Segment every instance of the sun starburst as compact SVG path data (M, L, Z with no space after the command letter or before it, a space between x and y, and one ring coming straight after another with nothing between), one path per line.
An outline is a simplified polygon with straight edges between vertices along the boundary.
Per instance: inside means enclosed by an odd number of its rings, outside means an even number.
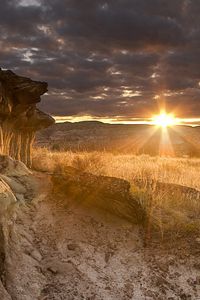
M152 120L152 124L157 126L160 127L166 128L167 127L172 126L177 124L175 116L171 113L167 113L164 111L163 111L158 115L153 116Z

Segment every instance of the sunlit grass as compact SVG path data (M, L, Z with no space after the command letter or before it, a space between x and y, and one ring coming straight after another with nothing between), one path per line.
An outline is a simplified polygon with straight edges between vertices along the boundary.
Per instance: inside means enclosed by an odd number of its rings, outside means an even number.
M171 239L176 239L181 236L191 237L200 235L200 200L189 188L194 188L200 191L200 159L177 158L163 157L153 157L146 155L137 156L133 155L116 155L105 152L81 152L77 153L71 152L51 152L46 149L34 149L33 167L37 170L53 173L57 172L61 173L69 166L75 167L83 172L89 172L96 175L102 175L121 178L128 180L131 184L131 190L134 196L142 205L148 216L150 232L152 232L152 227L157 231L162 238L170 235ZM158 182L169 184L175 184L188 187L188 192L186 187L186 193L182 194L176 191L176 186L173 192L166 185L165 189L157 190ZM139 187L135 184L138 179L142 186Z
M104 175L117 177L126 179L130 181L139 178L143 180L157 180L168 183L174 183L200 189L200 159L196 158L182 158L160 157L152 157L148 155L140 155L140 156L125 154L119 155L115 155L105 152L73 152L69 151L65 152L52 152L44 148L38 148L34 150L34 155L33 162L36 169L52 172L58 167L62 169L66 166L71 166L76 167L86 172L90 172L97 175Z

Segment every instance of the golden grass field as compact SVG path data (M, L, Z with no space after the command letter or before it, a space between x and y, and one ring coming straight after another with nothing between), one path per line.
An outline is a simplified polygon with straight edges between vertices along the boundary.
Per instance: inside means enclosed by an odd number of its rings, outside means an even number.
M62 169L66 166L72 166L86 172L90 172L97 175L102 175L113 176L125 179L131 182L135 177L140 178L144 181L148 179L158 180L162 182L179 184L199 189L200 191L200 159L194 158L181 158L159 157L152 157L148 155L140 155L140 156L124 154L120 155L113 155L112 153L102 152L52 152L45 148L36 148L33 153L34 167L38 169L46 170L51 172L59 167Z
M152 223L158 230L162 237L167 233L173 231L173 239L183 235L190 236L199 236L200 220L200 199L191 194L190 188L194 188L200 191L200 159L160 157L153 157L146 155L137 156L133 155L115 155L111 153L101 152L51 152L45 148L36 148L33 154L33 167L37 170L51 172L63 172L66 166L71 166L85 172L89 172L98 175L103 175L121 178L128 180L131 184L133 193L143 205ZM156 182L160 182L180 185L188 187L188 195L182 195L167 189L164 191L156 192ZM136 187L134 183L137 178L144 184L142 188ZM148 182L154 182L153 187L146 184Z

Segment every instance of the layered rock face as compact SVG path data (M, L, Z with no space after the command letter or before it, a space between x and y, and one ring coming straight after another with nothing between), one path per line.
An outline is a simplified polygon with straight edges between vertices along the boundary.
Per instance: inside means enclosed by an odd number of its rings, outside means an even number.
M47 92L47 83L45 82L34 81L28 78L22 77L17 75L10 70L6 71L0 69L1 98L0 101L0 149L2 154L9 155L15 159L20 160L30 167L32 163L31 156L31 150L35 135L35 132L39 130L47 127L54 123L54 119L50 116L39 110L36 106L41 100L40 96Z

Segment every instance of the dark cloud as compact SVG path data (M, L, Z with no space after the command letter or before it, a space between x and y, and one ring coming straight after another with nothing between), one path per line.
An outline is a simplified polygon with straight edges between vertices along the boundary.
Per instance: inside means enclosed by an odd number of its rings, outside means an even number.
M176 110L180 115L193 116L197 116L200 98L199 86L200 78L200 23L199 19L200 9L200 0L112 0L108 1L96 0L4 0L0 2L0 67L12 69L20 74L49 82L49 94L44 97L42 108L55 115L63 115L90 114L101 117L110 117L119 116L123 118L128 118L138 116L145 117L151 112L158 108L160 98L165 98L166 106L170 109Z

